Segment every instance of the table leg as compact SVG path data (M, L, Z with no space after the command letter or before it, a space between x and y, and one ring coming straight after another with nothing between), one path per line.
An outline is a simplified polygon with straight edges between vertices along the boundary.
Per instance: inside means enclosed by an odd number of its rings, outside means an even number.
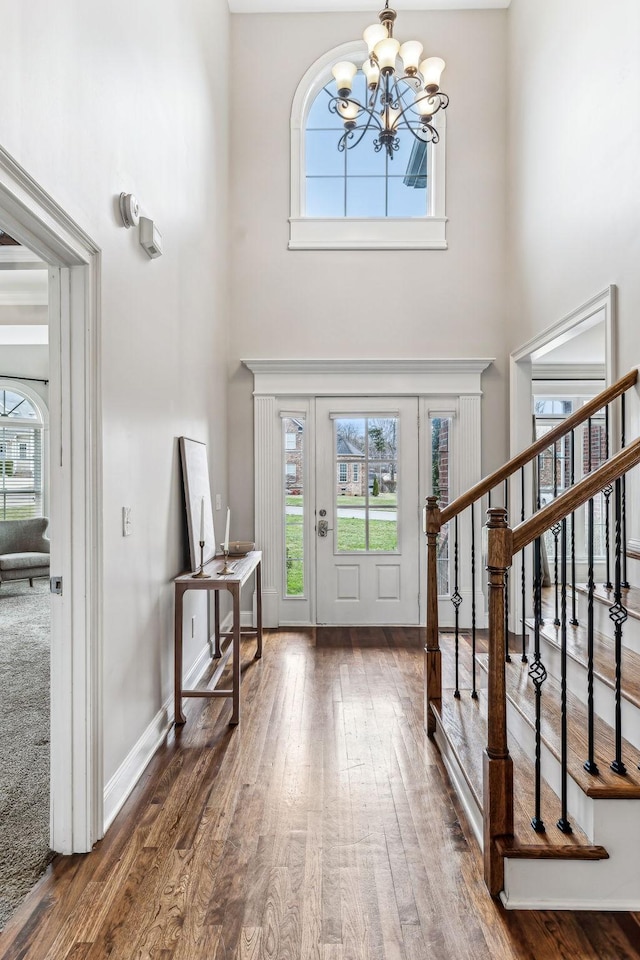
M258 563L256 570L256 622L257 644L255 658L259 660L262 656L262 643L263 639L262 624L262 597L261 574L261 563Z
M187 721L182 709L182 688L183 634L183 600L184 592L181 586L176 586L175 595L174 647L174 685L175 719L176 725L182 725Z
M233 648L233 708L231 721L231 725L237 725L240 721L240 664L241 654L240 645L241 635L240 612L240 587L238 583L231 588L233 603L233 634L232 638Z
M214 658L221 658L220 635L220 601L219 590L214 590L214 624L215 646Z

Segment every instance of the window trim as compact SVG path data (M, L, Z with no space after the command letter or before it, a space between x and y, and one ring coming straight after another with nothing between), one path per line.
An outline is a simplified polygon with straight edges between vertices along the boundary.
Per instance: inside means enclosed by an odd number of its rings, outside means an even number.
M289 249L447 249L446 231L445 198L446 114L440 110L433 119L440 136L439 144L428 144L428 190L430 215L424 217L408 218L315 218L305 217L305 127L307 115L314 99L331 78L331 67L339 61L346 59L363 59L367 49L363 41L352 41L330 49L314 62L301 79L293 100L290 123L291 177L290 228Z

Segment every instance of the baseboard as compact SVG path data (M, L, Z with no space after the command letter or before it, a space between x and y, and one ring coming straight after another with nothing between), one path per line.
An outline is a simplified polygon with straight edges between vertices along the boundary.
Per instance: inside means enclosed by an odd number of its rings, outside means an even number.
M631 912L637 912L640 904L638 900L623 899L603 902L602 900L578 899L573 900L569 898L563 899L546 900L542 897L522 898L510 898L502 890L498 896L506 910L563 911Z
M640 559L640 540L633 538L628 538L627 545L627 556L628 556L634 559Z
M108 829L137 784L146 767L164 740L173 722L173 694L171 694L106 785L104 791L104 832ZM211 644L206 642L184 680L184 688L195 687L211 658Z
M240 620L241 628L251 629L254 625L253 618L253 612L250 610L245 610L240 612ZM223 633L229 632L232 630L233 622L233 615L231 611L225 616L221 622L220 628Z

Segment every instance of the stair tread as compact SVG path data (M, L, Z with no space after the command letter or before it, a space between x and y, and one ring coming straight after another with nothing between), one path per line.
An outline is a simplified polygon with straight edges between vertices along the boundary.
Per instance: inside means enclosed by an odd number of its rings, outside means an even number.
M612 639L600 633L594 632L594 674L613 690L615 686L615 645ZM623 646L622 657L622 696L640 709L640 654ZM587 628L581 624L575 625L567 624L567 656L586 667L587 663ZM551 643L559 649L561 645L561 628L554 625L551 620L545 620L540 629L541 634ZM529 618L526 623L530 630L534 631L534 620Z
M629 615L635 619L640 619L640 587L633 586L623 590L622 593L623 597L622 601ZM598 584L595 588L594 593L594 599L598 602L613 605L613 591L605 589L602 585ZM576 584L575 588L576 592L585 595L589 592L586 584Z
M587 731L587 709L579 699L568 691L567 695L568 751L568 773L588 797L605 799L626 798L640 798L640 771L637 767L638 751L625 739L622 743L622 756L628 772L625 776L613 772L608 766L615 755L614 730L599 717L595 717L595 757L599 770L598 775L589 774L584 769L583 764L588 754ZM527 722L534 728L535 708L535 689L528 676L528 665L515 662L505 664L507 697ZM560 738L561 715L560 708L560 683L549 675L543 684L542 693L543 706L541 730L542 739L554 756L559 760L561 751ZM487 666L487 655L477 655L478 662L486 672Z
M533 765L522 749L515 742L510 750L514 767L514 838L504 838L502 845L504 855L508 857L537 857L585 859L602 859L608 856L604 848L592 844L577 824L572 834L565 835L555 827L555 822L550 820L544 833L535 833L530 823L534 808ZM487 703L485 691L480 691L478 700L471 699L470 691L461 691L461 699L454 699L452 690L443 690L443 701L431 703L431 708L436 716L464 774L479 809L483 810L483 756L487 741ZM560 802L554 791L543 778L541 786L542 813L559 810Z

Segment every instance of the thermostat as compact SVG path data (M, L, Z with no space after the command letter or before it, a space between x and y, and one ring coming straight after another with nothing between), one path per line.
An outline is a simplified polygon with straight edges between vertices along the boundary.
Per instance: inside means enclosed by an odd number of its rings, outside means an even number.
M162 235L151 219L144 217L140 217L140 243L150 258L156 258L162 256Z
M129 194L122 192L119 200L121 216L125 227L129 228L138 224L140 218L138 201L133 194Z

